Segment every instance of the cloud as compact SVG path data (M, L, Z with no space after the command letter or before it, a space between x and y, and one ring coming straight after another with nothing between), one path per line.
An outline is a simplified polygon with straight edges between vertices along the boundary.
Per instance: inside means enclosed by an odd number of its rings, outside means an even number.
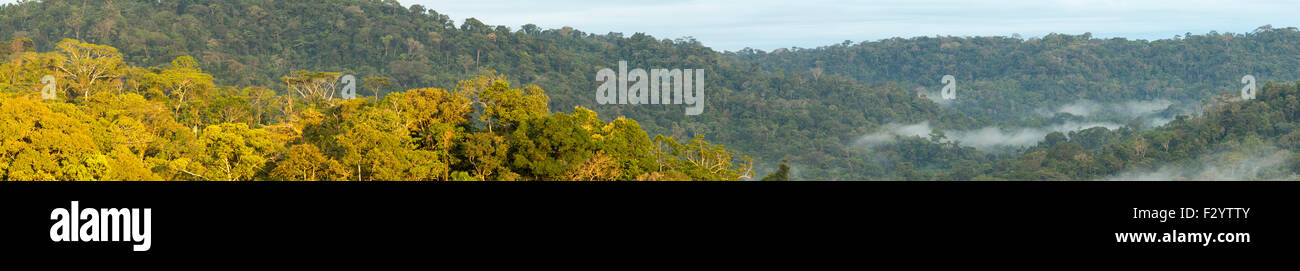
M1163 165L1153 169L1140 169L1132 170L1104 179L1111 181L1232 181L1259 180L1280 180L1289 178L1287 171L1279 169L1286 165L1292 155L1290 151L1279 149L1273 146L1264 146L1260 147L1247 147L1245 151L1237 150L1230 150L1202 156L1191 162Z
M1088 100L1080 100L1070 104L1065 105L1051 111L1053 113L1066 113L1077 116L1086 117L1091 117L1099 115L1121 117L1127 119L1135 119L1149 117L1158 114L1167 109L1176 103L1168 100L1160 99L1161 100L1143 101L1128 101L1120 103L1106 104L1101 104ZM1042 112L1045 110L1038 110Z
M1104 122L1065 122L1045 127L1006 129L992 126L974 130L960 131L944 131L947 138L944 142L958 142L963 146L969 146L985 152L997 152L1035 145L1052 132L1060 132L1065 133L1099 127L1104 127L1108 129L1117 129L1123 125ZM864 135L855 141L855 145L869 148L892 142L897 137L917 137L928 138L933 129L927 121L921 123L904 125L892 123L886 125L874 133Z
M855 142L855 145L869 147L873 147L891 142L898 136L905 137L914 137L912 136L927 137L932 130L928 122L918 123L919 124L904 125L893 123L888 124L874 133L868 134L861 137Z
M927 88L923 87L918 87L912 92L915 92L922 96L922 97L943 107L947 107L953 105L955 100L948 100L942 98L942 90L931 90Z
M1125 122L1136 120L1142 120L1144 128L1152 128L1164 125L1172 121L1176 115L1189 115L1195 113L1195 109L1186 105L1163 99L1143 101L1136 100L1107 104L1098 103L1088 100L1080 100L1073 103L1061 106L1054 110L1040 109L1036 111L1041 115L1049 117L1064 113L1089 119L1106 120L1121 120Z

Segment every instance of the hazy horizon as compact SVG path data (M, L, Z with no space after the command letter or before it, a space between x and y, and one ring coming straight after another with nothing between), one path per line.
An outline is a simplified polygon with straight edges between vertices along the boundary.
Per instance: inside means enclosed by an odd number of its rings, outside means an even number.
M1276 0L1258 1L1248 4L1237 1L1207 0L1174 1L1164 0L1004 0L982 1L942 0L885 0L856 3L852 1L816 0L795 2L768 0L745 1L727 0L673 0L631 4L585 0L564 0L541 3L505 0L456 1L415 0L400 2L404 5L419 4L447 15L458 22L472 17L491 25L504 25L515 29L529 22L545 28L570 26L589 33L620 32L629 35L640 31L664 40L690 36L717 50L735 51L747 47L764 50L795 47L812 48L840 43L848 39L854 43L899 37L906 38L922 36L1008 36L1039 37L1052 33L1075 34L1091 33L1098 38L1168 39L1178 35L1217 32L1248 33L1263 25L1278 27L1300 26L1288 9L1300 4L1298 0ZM502 11L501 6L516 7Z
M453 1L412 0L398 2L407 7L417 4L449 16L459 25L467 18L476 18L488 25L503 25L515 29L530 23L545 28L573 27L588 33L645 33L660 39L672 39L690 36L718 51L734 51L748 47L763 50L795 47L812 48L840 43L848 39L854 43L900 37L939 36L1008 36L1039 37L1051 33L1076 34L1091 33L1098 38L1166 39L1187 33L1202 34L1213 31L1247 33L1263 25L1278 27L1300 26L1289 10L1300 4L1300 0L1267 0L1248 3L1219 0L1171 1L1167 0L1016 0L972 1L950 0L880 0L863 3L835 0L813 0L794 3L772 0L739 1L735 0L670 0L630 4L618 2L586 0L562 0L543 2L506 0ZM0 3L16 3L18 0L0 0Z

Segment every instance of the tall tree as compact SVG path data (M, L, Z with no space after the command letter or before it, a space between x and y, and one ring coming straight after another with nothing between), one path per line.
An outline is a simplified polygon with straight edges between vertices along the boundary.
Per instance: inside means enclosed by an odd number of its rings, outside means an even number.
M121 83L117 79L125 70L122 54L114 47L86 43L72 39L67 39L56 44L64 58L56 64L56 68L74 83L74 90L82 94L82 98L91 96L96 91L115 89L121 89Z

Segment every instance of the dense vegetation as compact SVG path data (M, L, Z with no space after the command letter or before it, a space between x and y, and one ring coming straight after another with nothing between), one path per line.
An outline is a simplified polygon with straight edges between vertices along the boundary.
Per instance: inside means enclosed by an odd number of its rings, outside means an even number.
M690 38L659 39L643 34L592 34L569 28L492 26L471 18L459 21L419 5L406 7L390 0L274 1L270 0L142 1L108 0L50 0L0 6L0 37L15 37L6 48L5 106L36 105L85 123L97 151L113 160L117 139L107 139L120 112L103 108L118 100L140 103L119 110L161 107L149 116L131 116L137 122L170 120L166 123L141 125L167 132L145 142L176 145L147 151L132 146L118 155L137 154L147 170L161 179L214 179L187 166L210 168L212 159L193 156L206 134L266 133L269 143L248 143L248 152L265 154L258 172L238 175L276 180L274 169L290 158L321 162L343 171L312 174L347 179L576 179L575 167L612 159L619 167L616 179L749 178L740 158L702 141L718 142L735 152L758 158L753 167L775 179L853 180L1100 179L1134 170L1157 169L1169 163L1189 164L1242 143L1286 156L1289 119L1272 116L1266 126L1228 109L1276 102L1287 85L1262 87L1260 101L1236 102L1213 98L1218 93L1239 89L1238 78L1250 73L1265 81L1290 81L1300 77L1300 30L1264 27L1252 33L1191 35L1158 41L1107 39L1056 34L1041 38L997 37L926 37L840 44L814 49L717 52ZM687 117L674 106L597 105L594 95L596 70L617 65L623 59L632 67L702 69L708 74L705 114ZM1130 124L1052 134L1033 144L1007 150L977 149L943 134L984 128L1040 127L1063 121L1104 121ZM1169 100L1183 107L1160 112L1162 118L1186 115L1164 127L1142 124L1140 118L1040 113L1082 100L1104 103ZM113 51L116 72L97 80L56 69L70 53L59 44L70 38L106 47L74 42L78 46ZM938 129L923 137L899 136L879 145L861 146L861 137L895 125L924 122ZM599 141L551 142L537 137L611 136L591 129L612 126L614 130L643 133L610 147ZM954 74L961 83L958 102L945 104L917 94L936 91L941 75ZM54 71L62 90L61 103L39 102L40 68ZM360 79L359 94L367 99L337 101L335 81L345 73ZM1221 133L1181 132L1221 117L1233 117L1216 127L1275 127L1268 130L1245 128ZM705 160L728 164L719 176L673 164ZM368 160L395 161L384 171ZM1290 172L1270 171L1266 178L1286 178ZM1269 115L1279 107L1251 111ZM686 144L674 144L673 139L696 139ZM457 86L441 92L428 86ZM309 168L315 162L289 163Z
M1001 121L1018 119L1044 107L1061 105L1084 99L1102 103L1162 99L1193 102L1209 98L1224 90L1240 88L1239 80L1249 73L1265 81L1293 81L1300 78L1300 32L1295 28L1276 28L1263 26L1250 33L1211 33L1200 35L1190 33L1164 40L1097 39L1088 34L1078 35L1051 34L1041 38L999 37L935 37L897 38L856 44L846 43L812 49L781 49L771 52L748 49L728 54L741 63L757 63L766 69L788 73L838 75L866 82L896 82L908 87L939 91L942 75L953 75L961 82L957 109L969 114L992 117Z
M1129 125L1050 133L1037 144L1008 153L985 154L944 139L942 130L934 138L904 137L869 150L887 173L868 175L911 180L958 180L981 179L1032 180L1154 179L1295 179L1286 163L1293 163L1292 121L1294 86L1273 84L1264 87L1259 101L1233 99L1244 75L1253 75L1261 80L1290 81L1300 78L1300 32L1294 27L1282 28L1263 26L1250 33L1189 34L1165 40L1096 39L1088 35L1051 34L1041 38L999 37L934 37L898 38L854 44L850 42L812 49L794 48L766 52L750 49L728 53L734 63L756 64L778 73L849 77L864 82L896 82L918 93L936 96L942 75L954 75L960 83L959 100L944 102L943 110L956 110L979 120L991 119L1004 127L1037 127L1067 121L1108 121ZM1054 112L1058 108L1080 103L1133 105L1135 101L1171 100L1171 105L1146 116L1125 116L1125 112L1090 112L1097 116L1081 116ZM936 127L961 130L971 126L955 127L949 122L938 122ZM1167 125L1151 123L1154 116L1171 119ZM1212 164L1239 165L1224 168Z
M513 88L505 77L492 73L459 83L455 89L423 88L391 93L382 98L330 99L334 91L316 91L330 88L341 75L334 73L299 72L285 79L292 94L278 94L258 85L239 89L218 84L189 56L178 57L167 66L146 68L129 66L116 48L68 39L57 44L58 51L43 53L31 52L31 40L18 38L6 43L0 73L0 180L22 181L45 180L390 180L738 180L752 177L751 161L732 161L733 154L697 138L683 144L663 135L651 139L635 120L620 118L605 123L593 111L578 107L571 113L550 113L547 93L536 86Z
M945 161L934 161L918 158L902 159L899 177L911 180L1222 180L1300 180L1300 123L1300 89L1298 84L1268 84L1263 87L1257 100L1241 101L1233 92L1217 96L1216 102L1197 117L1181 116L1168 124L1151 130L1143 131L1130 126L1113 130L1101 127L1066 133L1050 133L1037 145L1025 149L1021 155L991 161L974 158L957 158ZM901 140L906 149L898 151L911 153L960 147L914 137ZM938 167L949 166L936 170L926 170L915 165ZM926 155L922 157L944 157L944 155Z
M592 34L569 28L543 29L529 25L516 28L486 25L472 18L455 24L448 16L417 5L404 8L392 1L364 0L294 1L115 1L97 0L83 1L52 0L2 7L0 13L0 36L30 37L38 51L54 50L54 45L67 37L120 48L125 62L144 67L164 66L177 57L191 56L218 84L236 86L264 86L280 94L289 91L280 78L301 70L336 72L366 77L388 77L394 85L388 88L358 89L362 96L373 96L397 89L453 85L493 69L524 85L536 85L549 91L550 107L565 112L578 105L590 108L608 121L621 117L638 120L649 133L690 139L702 134L707 140L724 144L731 150L758 158L760 171L772 171L784 157L797 164L821 165L828 171L804 170L813 176L828 177L842 168L862 167L847 149L851 138L889 121L918 121L943 117L939 107L894 84L867 85L840 78L819 78L762 72L758 65L735 65L693 39L662 40L642 34ZM597 105L594 96L596 70L617 65L618 60L628 60L631 67L705 69L707 73L707 103L703 116L686 117L678 107Z

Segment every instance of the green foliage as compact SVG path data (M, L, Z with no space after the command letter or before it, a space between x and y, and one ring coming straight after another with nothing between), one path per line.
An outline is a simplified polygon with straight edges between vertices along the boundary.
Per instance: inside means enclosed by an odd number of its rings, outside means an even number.
M1274 28L1266 26L1249 33L1227 33L1189 34L1158 40L1100 39L1088 34L1077 35L1051 34L1040 38L996 37L956 37L952 36L897 38L853 44L839 44L809 49L794 48L771 51L745 50L727 54L735 63L756 65L768 70L787 73L808 73L808 67L822 67L827 74L853 78L863 82L896 82L910 89L919 87L939 89L941 76L954 75L959 82L961 98L956 109L973 116L993 118L1002 121L1015 119L1045 107L1054 107L1085 99L1101 103L1161 99L1190 102L1212 96L1224 90L1240 89L1239 79L1248 73L1267 80L1286 81L1300 79L1300 47L1294 42L1300 35L1296 28Z
M789 161L784 161L779 164L778 170L760 179L760 181L790 181L790 166L786 163Z
M180 158L171 162L172 169L186 174L198 180L219 181L244 181L253 180L263 169L274 155L280 151L281 146L272 140L266 131L259 129L252 129L242 123L234 124L224 123L217 125L210 126L200 132L198 143L198 154L194 159L188 158Z
M460 83L456 92L430 87L394 93L377 102L370 99L338 100L306 88L333 88L320 82L339 77L334 72L299 72L285 80L304 91L282 95L263 87L237 88L217 85L191 57L178 57L165 68L120 67L127 72L107 78L122 84L77 83L73 88L103 88L78 99L37 100L38 93L5 87L0 104L0 180L150 180L245 181L253 180L318 181L358 180L371 181L474 180L632 180L646 176L670 176L676 179L707 180L738 180L743 177L728 163L717 163L715 159L730 159L731 153L698 139L671 157L658 155L649 137L636 121L620 118L606 124L593 111L577 107L574 113L549 113L546 93L536 85L514 90L502 74L490 73ZM54 66L63 55L22 52L20 57L3 65L9 72L30 73L50 66L29 66L24 59L49 58ZM115 48L67 40L67 46L115 53ZM371 89L385 86L383 79L371 79Z
M47 105L41 101L28 97L7 98L0 102L0 177L6 180L21 181L89 181L104 180L111 175L107 159L94 144L89 125L82 121L90 118L73 106L61 104Z
M270 173L270 177L277 180L296 181L337 181L346 180L350 175L346 168L334 160L321 153L314 145L304 144L300 144L290 148L286 158L276 163L274 170Z
M988 174L993 177L1016 180L1095 180L1129 171L1151 171L1163 167L1183 165L1195 168L1210 166L1228 166L1228 172L1203 172L1189 171L1177 176L1160 176L1164 178L1199 180L1213 180L1230 176L1234 178L1275 180L1295 178L1294 160L1288 160L1300 147L1293 143L1296 123L1300 121L1300 115L1294 114L1300 107L1295 101L1300 98L1300 84L1267 84L1261 88L1259 99L1246 101L1226 99L1207 108L1200 118L1181 117L1169 124L1150 131L1136 132L1129 130L1111 131L1104 128L1095 128L1071 133L1068 138L1055 134L1050 135L1037 147L1029 149L1025 155L1008 159L1011 166L999 167ZM1264 146L1276 146L1282 149L1271 152Z
M65 78L72 83L72 91L80 94L84 97L90 97L94 92L116 88L121 83L114 79L124 72L123 56L113 47L86 43L71 39L66 39L56 45L63 55L54 65L59 77Z
M1082 99L1103 103L1163 99L1189 104L1235 88L1244 73L1279 82L1300 78L1300 30L1265 28L1246 34L1213 33L1150 41L1053 34L1042 38L976 37L923 37L772 51L717 52L690 38L661 39L643 34L590 34L572 28L542 29L530 24L514 30L468 18L459 23L436 11L379 0L273 1L85 1L45 0L5 6L0 18L0 37L14 37L0 46L0 88L6 100L39 97L42 75L58 76L58 105L85 125L93 152L111 157L109 173L96 173L99 157L60 158L82 166L78 176L117 176L116 163L142 179L202 179L211 177L204 135L207 127L241 123L281 147L254 152L268 161L238 179L336 178L343 171L347 180L699 180L729 180L752 177L751 162L703 141L704 137L762 161L760 171L779 171L783 159L800 169L798 178L820 180L999 180L1093 179L1170 162L1190 161L1254 137L1290 151L1300 143L1292 118L1300 111L1300 100L1277 85L1261 87L1261 100L1237 103L1215 98L1196 112L1153 130L1140 124L1114 130L1099 128L1052 135L1045 143L1008 153L985 153L952 141L957 132L996 124L1033 126L1053 117L1024 117ZM708 73L706 114L690 117L671 107L594 105L592 74L625 59L631 66L697 68ZM854 141L891 123L925 122L945 131L864 149ZM918 95L918 90L935 89L944 74L957 76L963 99L944 106ZM341 74L357 75L365 101L339 101L337 80ZM311 167L331 160L346 168L322 173ZM298 161L275 176L276 164L291 157ZM114 160L132 153L139 161ZM321 157L301 148L314 145ZM673 140L695 138L685 145Z
M833 76L790 75L768 72L757 64L732 63L727 55L717 52L690 38L662 39L642 34L591 34L571 28L541 29L535 26L513 27L487 25L475 19L452 21L448 15L423 8L396 8L396 3L375 0L277 1L118 1L90 0L78 28L68 27L67 14L83 5L82 1L51 0L12 5L0 19L0 36L30 36L35 51L53 50L52 44L70 37L119 48L128 64L165 67L180 56L192 56L219 85L260 86L295 97L293 102L262 103L260 124L289 121L273 118L296 115L292 113L268 114L272 110L295 112L311 107L324 112L338 80L326 73L350 73L360 77L359 94L380 96L428 86L459 86L460 81L476 79L485 71L498 71L523 87L495 86L496 78L477 81L455 91L471 90L478 110L489 110L468 118L502 136L512 133L519 123L555 109L565 111L580 106L593 110L607 122L622 116L637 121L646 132L682 139L702 135L763 161L769 171L783 158L803 165L811 179L832 176L862 177L858 172L840 169L859 168L862 164L847 147L854 136L886 123L945 118L935 125L978 126L984 123L958 114L952 114L896 84L864 84ZM705 115L686 118L679 108L639 106L597 106L591 94L594 72L626 59L634 67L704 68L708 76ZM206 127L223 118L203 116L221 112L199 108L217 106L188 101L214 101L207 93L179 98L174 88L158 82L143 82L138 93L151 99L164 94L172 107L194 107L194 111L179 121L190 127ZM129 75L125 86L135 92Z

